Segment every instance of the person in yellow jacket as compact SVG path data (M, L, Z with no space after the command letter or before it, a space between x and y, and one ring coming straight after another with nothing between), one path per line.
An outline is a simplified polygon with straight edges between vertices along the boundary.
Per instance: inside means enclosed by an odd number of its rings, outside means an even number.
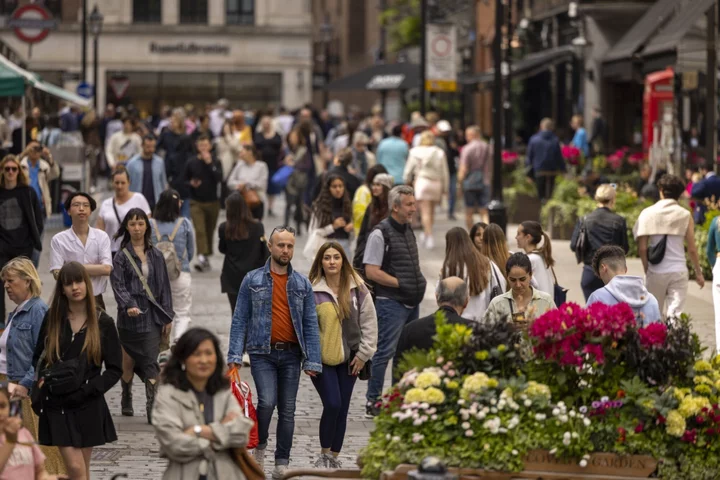
M388 174L387 170L383 165L377 164L368 169L364 184L357 189L353 197L352 204L353 223L355 236L357 238L368 206L369 206L372 201L372 195L371 188L376 175L383 173Z

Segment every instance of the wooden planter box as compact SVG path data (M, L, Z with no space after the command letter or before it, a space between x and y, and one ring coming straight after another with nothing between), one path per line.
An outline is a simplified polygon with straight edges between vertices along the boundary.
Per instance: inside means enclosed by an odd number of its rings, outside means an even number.
M540 221L540 215L541 207L540 200L536 197L522 194L518 194L511 208L512 214L509 220L509 223L514 224L519 224L525 221Z
M568 224L559 222L555 217L555 213L554 210L550 212L548 225L544 227L547 229L548 233L553 240L570 240L574 229L577 218L573 218L571 223Z

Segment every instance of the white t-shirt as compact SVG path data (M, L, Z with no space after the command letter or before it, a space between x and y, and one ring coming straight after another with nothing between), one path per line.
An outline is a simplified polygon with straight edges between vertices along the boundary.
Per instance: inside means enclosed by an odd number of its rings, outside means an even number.
M56 234L51 241L51 255L49 271L60 270L64 264L73 261L86 265L107 265L112 267L111 243L107 234L102 230L90 227L85 245L84 246L72 228ZM109 280L109 276L91 276L94 295L99 295L105 292Z
M667 238L665 253L662 261L658 265L648 264L648 273L656 274L679 273L687 273L687 267L684 242L684 236L676 235L668 235ZM654 246L662 240L663 235L650 235L648 246Z
M8 321L4 330L0 338L0 374L7 375L7 345L9 334L15 314L13 313L8 316ZM13 311L17 312L21 310L24 305L29 301L27 300L18 305L19 306Z
M532 268L532 275L533 279L531 284L537 289L546 293L553 297L554 295L554 278L551 269L547 267L542 257L536 253L530 253L528 256L531 262Z
M108 198L102 202L101 206L98 213L99 218L103 219L105 227L104 230L111 239L111 251L115 252L119 251L122 239L112 240L119 229L121 223L128 211L134 208L139 208L149 214L151 213L149 204L144 196L140 193L131 193L130 199L122 204L116 204L117 212L117 216L113 208L113 197ZM118 222L118 215L120 219Z

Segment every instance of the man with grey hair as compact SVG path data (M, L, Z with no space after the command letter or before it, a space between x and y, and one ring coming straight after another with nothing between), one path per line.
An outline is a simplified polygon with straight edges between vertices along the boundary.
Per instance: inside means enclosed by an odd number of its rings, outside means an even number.
M448 277L439 282L436 289L436 299L439 309L430 315L411 322L404 327L398 343L395 360L400 360L404 352L414 349L426 350L432 348L434 342L433 338L436 333L436 326L435 321L437 313L442 313L449 324L457 324L472 325L473 321L461 317L469 301L469 292L467 283L459 277Z
M412 218L417 209L413 188L408 186L397 186L390 191L389 200L390 216L379 223L369 235L363 260L366 276L373 284L376 297L376 308L378 320L378 348L373 358L372 377L368 384L366 411L366 416L375 417L379 410L377 403L382 393L386 369L390 359L394 357L399 338L405 325L419 317L419 305L424 297L427 283L421 272L416 238L411 228Z

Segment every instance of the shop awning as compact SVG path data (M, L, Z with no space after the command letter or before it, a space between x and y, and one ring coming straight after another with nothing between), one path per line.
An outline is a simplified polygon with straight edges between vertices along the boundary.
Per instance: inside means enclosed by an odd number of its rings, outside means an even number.
M690 2L686 2L681 10L676 12L674 16L666 26L660 30L658 34L651 38L647 45L642 52L643 58L670 52L676 51L683 39L689 34L691 30L711 7L717 0L693 0ZM676 4L680 3L675 0Z
M420 68L418 64L404 63L395 63L393 64L380 64L371 66L358 72L333 81L328 84L328 90L405 90L419 87L419 78Z
M36 74L21 68L9 60L5 57L0 55L0 97L6 97L13 96L22 97L25 93L25 86L29 85L39 90L74 104L81 106L89 106L91 102L90 99L86 99L53 84L44 81Z
M570 61L576 56L576 48L570 45L566 45L548 49L543 51L527 55L523 58L511 64L511 75L513 79L520 79L530 77L546 70L558 64ZM475 75L466 77L461 79L461 83L482 85L491 84L494 80L494 69L490 69Z

